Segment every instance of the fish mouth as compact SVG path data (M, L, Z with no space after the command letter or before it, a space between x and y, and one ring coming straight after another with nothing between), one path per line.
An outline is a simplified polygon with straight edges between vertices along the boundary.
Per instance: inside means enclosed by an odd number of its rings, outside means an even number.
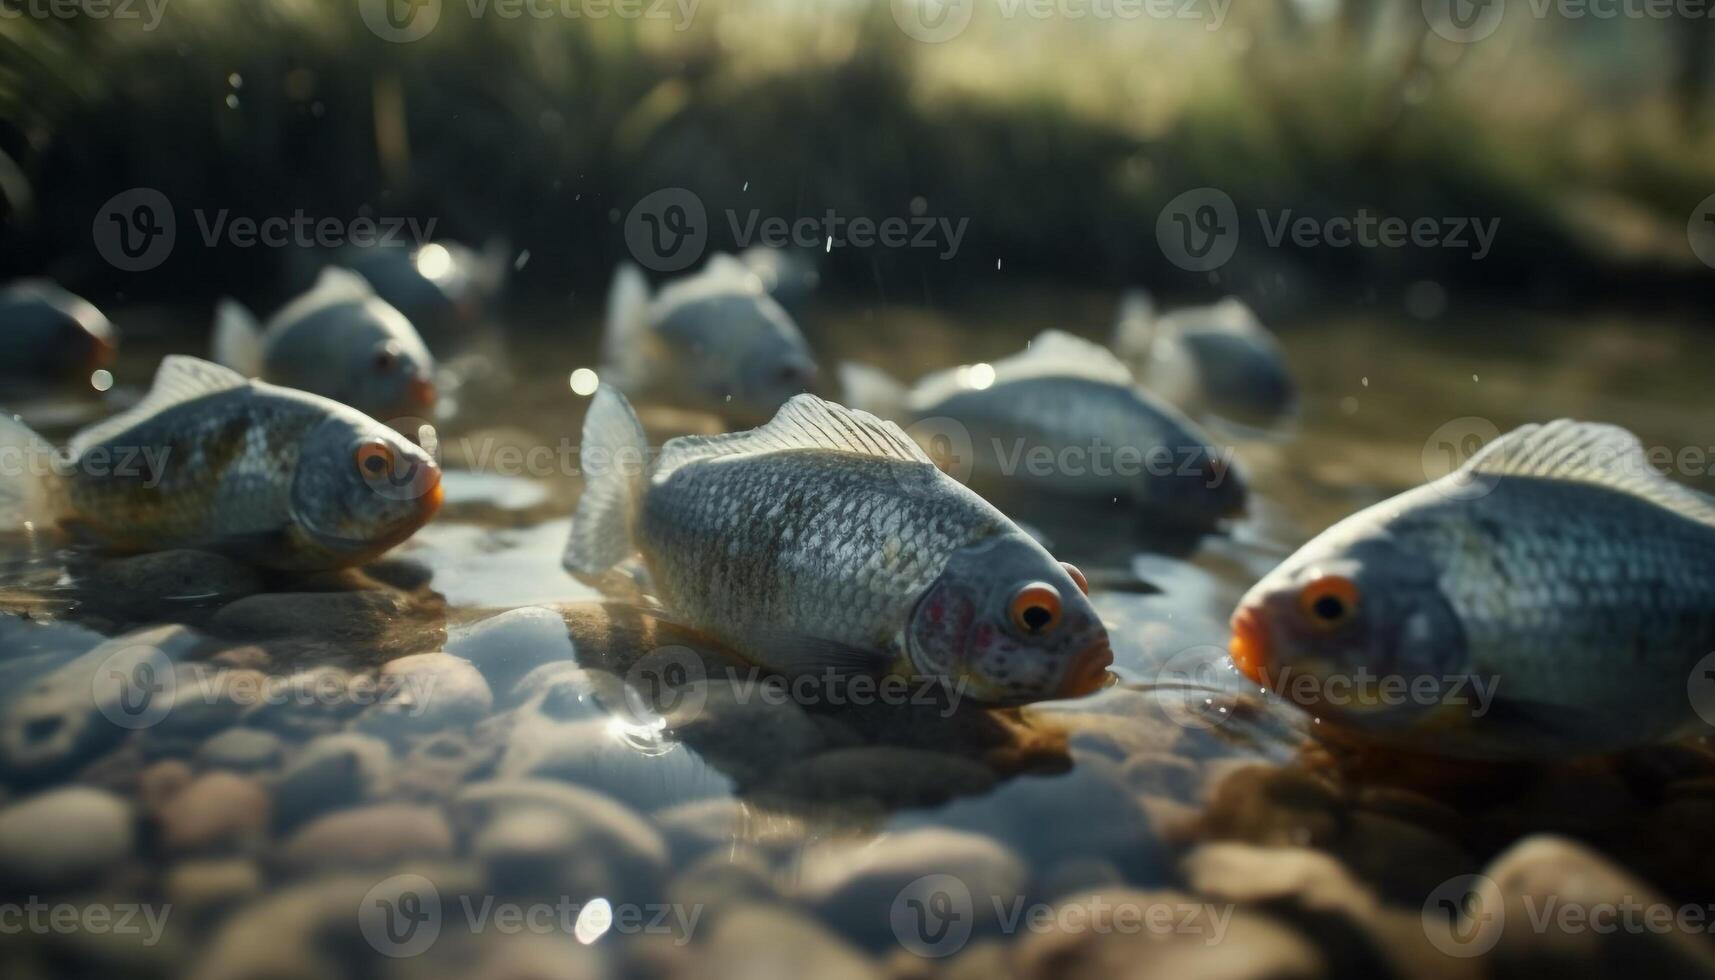
M438 396L435 385L430 381L420 378L412 378L408 384L407 393L407 399L411 407L421 410L431 409L436 403Z
M1113 655L1109 641L1103 639L1077 654L1068 668L1056 693L1056 698L1068 698L1081 697L1095 692L1105 686L1108 676L1107 670L1113 662Z
M436 466L430 465L425 468L424 489L419 499L419 511L421 518L425 522L433 517L443 505L445 496L441 470Z
M1266 674L1270 652L1270 644L1266 624L1260 613L1252 607L1246 606L1238 609L1231 618L1233 635L1229 647L1229 653L1234 664L1241 674L1260 686L1267 687Z

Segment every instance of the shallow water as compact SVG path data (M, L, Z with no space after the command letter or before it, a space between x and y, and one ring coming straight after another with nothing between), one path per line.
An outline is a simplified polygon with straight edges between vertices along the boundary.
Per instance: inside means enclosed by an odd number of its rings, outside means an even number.
M158 944L76 934L12 948L25 964L119 964L132 973L222 976L465 972L678 974L683 940L709 973L767 970L755 951L774 943L791 973L880 970L882 962L1006 964L1014 973L1098 969L1102 955L1031 953L1051 940L984 918L984 893L1050 903L1089 888L1175 889L1176 901L1291 901L1293 886L1260 898L1207 867L1232 860L1268 879L1266 853L1210 854L1211 841L1321 850L1347 869L1339 887L1412 914L1443 878L1477 870L1518 838L1545 829L1593 843L1679 898L1711 891L1708 863L1647 842L1706 815L1715 765L1701 748L1590 767L1425 775L1334 766L1303 742L1312 721L1249 690L1225 664L1226 617L1247 585L1332 520L1435 475L1440 442L1459 443L1482 418L1499 428L1565 415L1623 423L1653 445L1694 448L1707 441L1709 357L1691 326L1588 318L1568 324L1496 312L1449 327L1346 316L1283 325L1283 337L1304 393L1301 414L1280 432L1228 432L1254 491L1249 513L1224 532L1162 554L1146 545L1157 537L1119 509L1046 503L1013 515L1089 574L1116 653L1116 685L1087 699L994 713L913 688L889 698L817 688L808 706L657 617L642 599L606 599L559 568L578 482L569 461L583 406L565 378L591 360L587 346L526 338L467 379L439 433L449 472L443 515L374 569L352 575L252 580L204 563L129 578L48 538L10 540L0 552L0 754L11 804L73 782L108 788L126 807L120 828L73 831L0 820L0 864L14 871L6 892L152 903L175 910ZM1009 353L1040 328L1067 325L1025 303L946 318L920 311L812 314L807 329L825 360L868 359L904 375ZM1384 949L1341 955L1324 935L1232 939L1259 969L1304 955L1326 972L1446 973L1459 965L1369 917L1352 925ZM139 725L114 722L107 656L79 659L104 637L157 623L189 623L194 633L166 644L172 694ZM514 903L607 900L614 908L693 908L708 918L675 931L587 923L510 931L473 919L470 896ZM975 896L976 938L919 962L898 910L924 875L951 874ZM433 883L441 938L408 954L370 930L362 902L404 873ZM105 399L58 398L11 406L53 436L136 396L163 344L135 343ZM469 665L397 659L444 648ZM569 785L602 795L555 795Z

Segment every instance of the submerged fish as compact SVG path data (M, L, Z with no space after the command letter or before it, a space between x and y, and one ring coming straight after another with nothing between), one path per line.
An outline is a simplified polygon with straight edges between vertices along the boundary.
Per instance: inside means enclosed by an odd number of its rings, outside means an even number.
M770 423L749 432L669 440L651 466L642 467L645 434L623 396L605 385L595 393L584 427L582 462L587 482L574 522L564 564L578 575L597 576L640 552L660 597L677 616L755 662L789 676L825 671L935 677L957 692L991 703L1018 703L1083 694L1100 687L1112 658L1105 629L1087 598L1081 572L1062 564L993 507L940 472L897 426L805 394L792 398Z
M369 282L377 296L406 316L423 335L452 341L482 324L504 287L512 266L511 248L507 242L495 238L478 251L453 240L434 241L414 249L386 247L355 249L343 256L344 264Z
M1131 366L1141 385L1195 414L1212 413L1241 423L1267 424L1291 412L1296 400L1296 390L1278 343L1246 304L1232 297L1210 306L1187 308L1159 316L1148 296L1136 290L1122 298L1112 348Z
M61 380L86 379L96 369L111 366L116 356L117 332L107 318L92 304L71 293L48 279L19 280L0 290L0 375L10 380Z
M1672 737L1691 722L1697 691L1707 691L1715 707L1715 681L1694 675L1694 665L1715 650L1715 500L1668 480L1650 467L1638 439L1619 427L1563 421L1520 428L1489 445L1455 473L1347 518L1309 543L1247 593L1233 619L1232 659L1242 674L1314 712L1324 724L1354 731L1374 741L1442 754L1475 757L1539 757L1611 750Z
M791 317L765 291L757 275L724 253L713 257L701 272L669 284L652 298L641 271L627 263L617 270L610 293L601 376L637 401L715 414L739 424L757 424L770 418L789 398L814 386L818 369L808 346Z
M248 380L224 367L190 357L170 356L162 361L149 394L137 406L77 434L62 454L17 421L0 416L0 526L11 530L29 523L56 523L109 549L122 552L193 548L219 551L255 565L285 569L326 569L359 564L405 540L434 514L442 499L439 469L429 455L388 428L349 407L315 395Z
M1053 329L1038 336L1025 351L989 365L971 365L930 375L908 391L875 369L844 364L841 378L849 402L906 424L943 468L998 492L1018 483L1101 500L1127 499L1146 512L1205 528L1244 509L1245 484L1228 450L1217 449L1209 436L1185 415L1136 387L1128 369L1107 348Z
M758 277L764 290L794 316L800 315L820 284L820 275L812 256L801 251L757 245L746 249L739 256L739 260Z
M215 360L245 375L334 399L378 419L424 415L435 405L434 360L412 324L400 313L378 297L363 278L345 269L324 269L314 288L275 314L264 328L236 301L223 300L218 308L213 350Z

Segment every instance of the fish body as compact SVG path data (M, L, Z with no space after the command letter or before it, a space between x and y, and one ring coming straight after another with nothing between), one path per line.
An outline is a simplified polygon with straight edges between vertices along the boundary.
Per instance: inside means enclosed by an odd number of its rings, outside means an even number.
M352 250L345 258L345 264L367 280L379 298L402 313L424 335L450 342L467 335L483 324L505 285L511 266L510 245L496 238L479 251L453 240L432 242L413 249L383 247Z
M764 290L795 318L801 314L820 285L820 274L812 257L801 251L758 245L744 250L737 258L759 278Z
M440 502L439 469L424 451L363 414L325 398L246 379L217 365L182 356L164 360L148 397L135 408L77 434L60 455L16 421L0 423L0 449L31 465L10 468L0 486L0 524L13 528L28 520L54 521L111 550L125 552L191 548L220 551L257 565L285 569L324 569L358 564L403 541L432 516Z
M1160 316L1145 295L1135 292L1123 298L1113 341L1114 350L1130 365L1143 387L1195 414L1211 413L1245 424L1268 424L1290 413L1296 402L1296 388L1278 343L1245 302L1230 298L1209 306L1186 308Z
M1317 537L1249 592L1235 617L1234 660L1258 682L1280 689L1279 678L1295 671L1313 678L1296 700L1330 722L1385 743L1461 756L1508 758L1606 751L1668 739L1697 721L1689 693L1704 683L1715 707L1715 681L1693 677L1694 666L1715 649L1715 501L1669 481L1651 469L1635 436L1611 426L1563 421L1520 429L1493 443L1455 474L1358 513ZM1392 698L1393 703L1328 703L1326 679L1361 673L1420 682L1435 697Z
M973 365L931 375L906 392L872 369L846 367L844 374L849 398L905 423L943 467L995 493L1019 485L1098 500L1127 499L1141 510L1206 527L1243 510L1245 485L1228 452L1217 448L1210 436L1176 409L1136 387L1128 369L1103 347L1055 330L1039 335L1024 352L990 365Z
M215 361L271 383L330 397L377 419L426 415L435 406L434 359L409 320L375 294L364 279L344 269L325 269L314 288L282 309L262 328L239 304L227 299L220 306L214 343Z
M601 375L636 401L719 416L737 424L750 425L767 421L791 397L813 387L818 371L810 348L789 314L766 292L758 276L733 257L716 254L699 273L670 283L653 296L639 269L626 264L617 271L610 296Z
M93 370L113 365L118 341L117 331L98 308L47 279L18 280L0 291L0 377L18 381L86 379Z
M1014 703L1085 692L1100 682L1111 659L1105 631L1076 578L1000 512L937 470L898 427L805 394L792 399L769 424L747 433L670 440L650 469L627 476L601 467L589 453L642 452L642 432L621 395L599 388L584 430L586 486L567 551L566 566L581 575L599 575L634 552L640 553L661 598L674 614L755 662L786 674L831 670L935 677L982 701Z

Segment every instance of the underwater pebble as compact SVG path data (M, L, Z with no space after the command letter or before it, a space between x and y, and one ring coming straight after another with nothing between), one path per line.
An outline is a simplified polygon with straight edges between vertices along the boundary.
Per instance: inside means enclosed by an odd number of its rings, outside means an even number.
M270 768L280 760L284 744L279 736L261 729L239 727L229 729L208 739L197 752L196 761L201 767L224 769L240 772L250 772Z
M1344 821L1343 806L1333 790L1324 782L1301 771L1261 765L1247 765L1231 770L1215 784L1201 822L1205 834L1210 838L1283 846L1327 845L1335 839Z
M241 858L187 860L172 866L164 875L163 891L176 912L182 908L186 914L195 917L243 902L261 893L264 883L260 870L253 861Z
M259 592L263 584L260 575L253 569L221 555L195 550L171 550L100 561L78 578L78 583L99 605L141 611L159 619L163 610L179 606L193 606L232 601Z
M781 906L750 905L724 911L713 927L698 956L687 962L687 971L681 977L708 980L753 980L760 977L813 977L817 980L880 980L884 975L879 964L803 914Z
M148 765L138 773L136 792L138 801L147 813L157 814L171 798L175 796L195 779L195 772L187 762L179 759L164 759Z
M182 852L234 851L251 848L265 840L270 815L271 799L260 784L251 778L224 771L213 771L200 776L169 800L158 814L161 842L166 850Z
M708 853L678 871L668 887L668 901L683 908L704 908L702 924L705 928L725 910L745 904L781 901L782 897L775 883L773 870L767 858L755 849L740 845Z
M476 849L497 880L554 881L594 894L616 896L613 900L652 894L667 871L667 845L645 818L620 802L595 791L546 780L497 780L471 784L459 793L452 806L457 826L467 828L477 842Z
M655 812L651 816L671 847L674 866L685 866L709 849L724 848L736 840L779 859L794 854L803 846L809 831L804 819L796 815L765 807L756 807L734 797L715 797L677 805Z
M1181 865L1189 888L1198 894L1236 903L1253 904L1289 901L1309 911L1340 914L1361 922L1374 915L1380 905L1374 895L1337 860L1326 853L1303 848L1261 847L1233 842L1201 845L1184 858Z
M392 752L387 741L352 731L316 737L306 744L274 787L276 828L287 829L321 813L359 804L376 796L392 769Z
M152 736L176 735L197 736L213 733L237 723L260 697L268 681L268 675L254 669L221 669L205 662L177 665L170 695L170 708L150 732Z
M663 741L653 729L629 735L622 719L592 720L562 724L522 710L497 771L500 778L543 778L563 780L595 788L639 810L650 810L703 798L731 794L733 787L730 780L683 746ZM634 737L636 746L625 740Z
M109 792L87 787L66 787L28 797L0 808L0 880L15 885L57 890L83 884L101 876L131 854L136 839L131 805Z
M285 842L281 855L285 864L295 870L305 870L389 865L408 857L433 857L451 854L454 843L452 831L440 807L402 803L378 803L329 813L306 824Z
M236 639L255 640L294 638L344 645L371 645L391 649L409 645L423 650L422 635L427 632L439 646L439 627L425 630L413 605L394 593L378 590L326 592L268 593L245 597L220 608L209 621L210 630Z
M884 808L930 806L956 797L982 794L996 783L996 774L986 766L961 756L922 750L883 746L835 749L784 769L768 782L767 794L783 800L819 803L830 802L876 802Z
M382 699L363 713L358 722L361 729L391 736L433 732L450 727L471 725L485 718L493 708L493 697L488 684L468 660L445 653L435 652L412 655L389 661L383 665L377 679Z
M453 632L446 645L447 652L465 658L479 670L494 692L511 692L519 681L534 670L550 662L575 660L576 651L563 616L554 610L539 606L527 606L502 613Z

